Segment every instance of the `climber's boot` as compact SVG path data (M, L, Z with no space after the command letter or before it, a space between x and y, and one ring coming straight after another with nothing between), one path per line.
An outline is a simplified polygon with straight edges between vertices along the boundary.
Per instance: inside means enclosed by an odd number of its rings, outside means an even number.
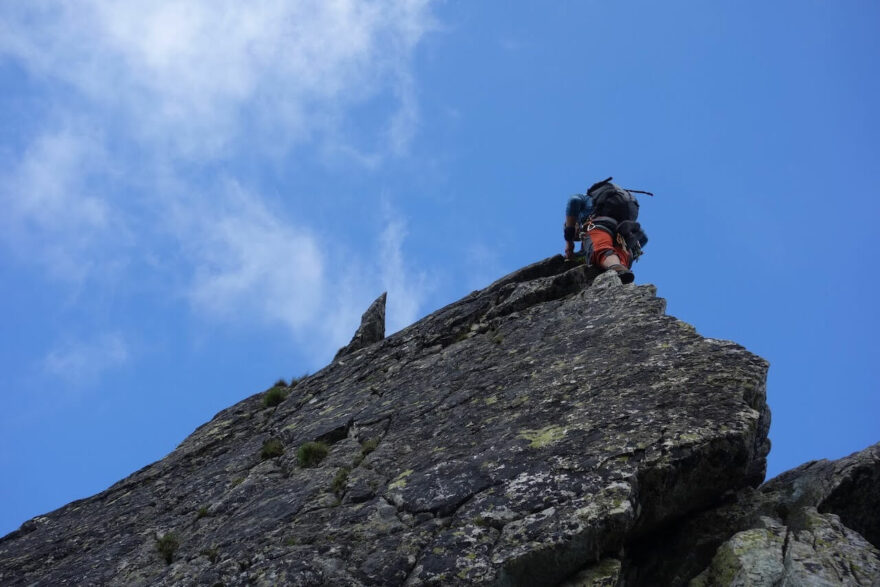
M617 274L623 284L628 284L633 282L634 278L633 272L621 264L615 264L608 267L607 270L614 270Z

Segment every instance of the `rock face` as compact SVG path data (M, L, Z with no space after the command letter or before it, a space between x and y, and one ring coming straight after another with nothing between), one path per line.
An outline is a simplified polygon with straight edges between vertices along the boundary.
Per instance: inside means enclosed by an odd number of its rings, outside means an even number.
M830 567L858 584L877 579L876 560L877 451L844 463L811 463L757 490L764 476L770 418L765 395L766 362L731 342L702 338L692 327L664 314L665 303L651 286L622 285L618 279L554 257L522 269L389 337L361 337L366 346L348 347L324 370L295 383L280 404L259 393L216 415L167 456L95 496L34 519L0 541L0 584L246 585L649 585L694 583L698 585L822 584ZM810 558L821 554L820 570Z
M349 344L338 351L334 359L334 361L345 355L349 354L378 342L385 338L385 315L387 292L384 292L381 296L374 301L363 315L360 325Z
M880 443L836 462L814 461L783 474L757 489L746 489L728 496L718 507L686 519L673 530L665 533L663 543L642 547L641 577L630 576L631 583L641 583L650 578L662 584L681 584L705 567L691 584L697 587L717 585L880 585L880 552L877 547L880 536Z

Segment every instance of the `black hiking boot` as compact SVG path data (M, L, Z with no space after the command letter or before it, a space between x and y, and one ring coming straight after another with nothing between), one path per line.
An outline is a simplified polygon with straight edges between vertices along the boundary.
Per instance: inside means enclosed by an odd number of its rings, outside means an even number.
M616 264L606 268L609 270L614 270L617 274L623 284L628 284L634 281L634 273L624 266L620 264Z

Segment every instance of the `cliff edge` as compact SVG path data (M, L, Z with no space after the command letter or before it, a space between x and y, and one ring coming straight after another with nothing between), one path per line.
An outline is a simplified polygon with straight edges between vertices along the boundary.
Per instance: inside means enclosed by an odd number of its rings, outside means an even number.
M858 495L871 508L872 491L832 489L843 483L833 464L825 466L824 489L806 501L790 498L785 512L775 506L795 490L757 488L765 476L770 416L765 391L767 363L733 342L703 338L690 326L668 315L653 286L622 285L617 277L566 263L558 256L530 265L388 337L384 338L384 296L372 306L354 340L324 369L285 388L252 396L216 415L167 456L97 495L36 518L0 540L0 584L411 585L594 585L719 584L739 571L730 541L748 531L782 553L797 540L791 532L845 523L841 508L859 509L842 495ZM845 530L864 539L854 557L864 563L857 580L872 577L877 525ZM876 452L858 470L876 484Z

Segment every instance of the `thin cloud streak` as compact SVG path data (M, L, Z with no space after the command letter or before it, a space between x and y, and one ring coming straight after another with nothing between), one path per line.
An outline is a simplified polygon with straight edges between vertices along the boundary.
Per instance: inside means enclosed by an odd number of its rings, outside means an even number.
M432 286L425 273L407 264L404 254L407 235L406 220L386 202L383 206L382 229L374 246L361 251L347 250L343 260L322 252L330 248L321 238L300 227L265 205L261 198L230 181L224 194L213 194L200 209L182 208L179 213L192 214L185 218L178 216L174 221L176 233L187 235L181 244L196 270L185 294L193 309L202 316L236 325L255 320L271 325L284 324L295 337L309 340L308 353L313 361L326 360L331 351L347 343L357 326L359 317L373 298L383 291L388 291L387 333L392 333L414 322Z
M381 236L378 261L362 250L356 265L364 274L357 278L325 257L317 229L296 216L306 196L287 192L283 202L272 201L229 170L229 163L254 155L301 166L292 149L302 147L341 162L375 170L389 157L404 156L419 126L419 106L411 70L415 46L435 27L427 0L264 1L244 4L230 0L109 2L86 0L75 5L57 0L37 0L0 6L0 59L12 59L43 94L31 106L50 109L52 114L10 172L0 176L0 201L10 213L0 220L5 248L27 252L26 263L39 258L49 274L75 284L95 276L166 283L199 315L213 321L284 324L296 338L316 335L322 347L345 343L345 324L360 313L364 284L377 284L379 274L392 297L389 322L396 328L413 321L423 297L424 280L402 277L401 223L390 222ZM388 102L387 114L365 127L361 119L353 121L355 108L374 100ZM62 366L66 355L53 351L45 365ZM371 274L362 268L380 266Z
M324 263L317 240L308 230L296 227L281 219L280 214L269 209L261 199L233 182L227 186L226 192L197 208L185 207L178 212L187 216L177 218L177 234L194 269L194 277L189 287L188 297L198 312L227 319L241 313L274 323L279 321L295 331L310 323L320 307L325 286Z
M235 142L252 133L271 135L280 125L289 144L314 138L316 134L331 134L348 107L363 102L391 86L404 114L392 116L395 153L408 138L414 101L407 73L414 47L433 24L425 1L360 2L355 0L319 1L267 1L244 4L230 0L180 2L135 0L119 4L94 0L74 4L48 1L6 5L0 11L0 54L14 57L36 73L68 84L84 95L96 109L113 111L142 141L172 148L178 155L200 159L228 155Z
M50 351L42 361L44 372L51 377L63 380L76 387L86 386L92 384L107 371L124 366L129 360L130 355L128 346L121 334L116 332L102 334L92 340L69 340Z
M100 137L74 128L66 128L37 136L6 175L0 176L0 204L4 211L0 224L2 240L22 262L42 264L53 278L80 283L96 268L106 272L112 263L119 262L125 249L128 234L122 214L102 184L112 183L112 169Z
M412 324L418 317L419 310L431 288L425 273L407 266L403 253L405 240L408 234L405 220L394 211L386 201L385 206L385 227L380 236L379 259L380 277L383 288L388 294L386 321L388 332L393 332Z

